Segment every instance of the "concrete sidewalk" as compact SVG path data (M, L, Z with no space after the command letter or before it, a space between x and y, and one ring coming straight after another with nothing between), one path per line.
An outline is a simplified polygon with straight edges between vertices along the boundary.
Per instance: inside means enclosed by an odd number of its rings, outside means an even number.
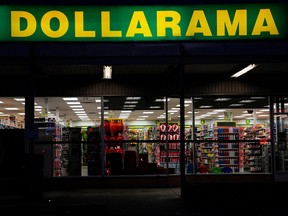
M227 216L264 216L269 215L278 216L287 215L287 205L277 203L271 204L267 199L267 203L256 203L252 201L257 199L257 193L245 191L240 191L234 196L243 196L243 199L235 199L235 203L231 202L226 203L226 199L219 202L213 202L218 199L217 194L207 193L206 199L202 195L199 200L181 199L180 192L180 188L142 188L124 189L110 188L108 189L94 189L62 190L48 191L44 192L42 199L32 201L23 199L21 196L1 196L0 205L1 215L18 215L22 214L43 216L62 215L79 215L84 214L120 216L138 215L141 216L154 216L158 215L169 216L181 215L206 216L216 215Z

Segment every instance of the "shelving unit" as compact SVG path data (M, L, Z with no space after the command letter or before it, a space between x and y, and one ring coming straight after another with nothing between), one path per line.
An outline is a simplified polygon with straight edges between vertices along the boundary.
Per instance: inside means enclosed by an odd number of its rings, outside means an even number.
M196 144L196 146L197 163L200 164L201 164L207 167L209 171L211 169L214 163L214 144L210 142L203 142Z
M101 161L100 155L101 151L100 132L100 128L98 127L88 127L87 130L87 169L88 175L97 175L101 174Z
M246 171L253 172L268 172L269 170L269 160L270 148L270 144L267 140L268 137L269 139L269 132L264 125L258 124L254 125L256 126L245 128L244 132L245 136L244 135L245 140L251 140L251 142L247 142L245 146L245 163L244 168Z
M216 143L215 144L215 149L218 153L218 155L215 155L215 166L218 166L222 168L222 173L224 168L225 168L225 172L239 172L239 143L237 142L233 142L233 140L239 140L239 134L238 127L230 126L216 126L214 130L214 139L216 139L220 142ZM221 140L225 141L226 142L221 142Z

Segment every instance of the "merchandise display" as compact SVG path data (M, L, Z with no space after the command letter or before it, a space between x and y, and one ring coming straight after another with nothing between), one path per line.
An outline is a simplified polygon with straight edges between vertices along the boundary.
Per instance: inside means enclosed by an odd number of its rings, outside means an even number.
M163 168L168 168L170 174L171 173L180 173L180 142L179 127L178 123L170 123L166 125L165 123L160 123L159 128L159 136L161 141L168 141L166 142L160 142L160 166L165 167Z
M200 173L225 173L254 172L268 172L269 160L268 162L270 147L269 138L264 131L268 130L264 125L258 124L250 127L236 126L222 126L210 124L211 125L202 125L198 127L197 134L198 143L196 142L195 162L197 166L197 171Z
M114 174L121 174L123 170L123 164L122 160L124 156L123 143L123 131L124 127L122 119L105 119L104 122L104 127L105 155L105 172L107 175Z

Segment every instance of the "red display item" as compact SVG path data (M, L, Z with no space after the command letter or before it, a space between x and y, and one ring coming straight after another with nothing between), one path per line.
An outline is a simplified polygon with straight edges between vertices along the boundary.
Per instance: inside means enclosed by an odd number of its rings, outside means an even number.
M111 138L107 135L104 136L104 141L109 141L110 139Z
M118 133L122 133L123 131L123 126L124 128L123 123L121 120L118 120L118 124L117 129L118 129Z
M173 140L180 140L180 135L178 134L174 134L173 136Z
M173 132L176 133L179 131L179 126L177 124L173 124L172 129L173 127Z
M113 120L111 120L110 125L110 131L111 135L116 135L118 132L118 123Z
M124 139L122 134L120 132L117 137L117 140L122 141L124 140L122 139Z
M160 132L165 132L166 130L166 125L165 124L161 124L160 127Z
M123 149L119 146L117 146L114 151L115 152L121 153L122 154L123 153Z
M117 136L113 136L115 135L111 136L110 137L110 141L112 141L117 140Z
M55 158L54 163L54 169L61 169L61 160L59 158Z
M169 123L167 127L169 133L170 132L172 131L172 127Z
M202 164L201 163L198 167L199 174L200 173L209 173L209 168Z
M160 136L160 140L166 140L166 135L165 134L161 134Z
M107 120L105 120L104 123L104 128L105 134L109 133L110 131L110 122Z
M168 134L168 140L173 140L173 136L170 134Z

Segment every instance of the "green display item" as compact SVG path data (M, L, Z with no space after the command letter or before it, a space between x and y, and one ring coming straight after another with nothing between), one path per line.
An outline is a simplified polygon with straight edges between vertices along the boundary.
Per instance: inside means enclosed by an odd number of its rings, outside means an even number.
M212 167L210 170L211 173L221 173L222 171L223 170L219 167Z

